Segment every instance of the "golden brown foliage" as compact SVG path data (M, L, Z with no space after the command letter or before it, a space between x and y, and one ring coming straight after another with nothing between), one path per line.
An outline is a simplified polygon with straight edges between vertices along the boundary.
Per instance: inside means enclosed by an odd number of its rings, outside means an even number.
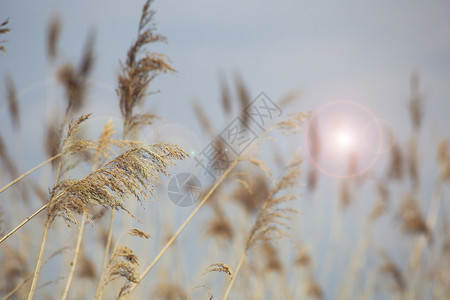
M151 23L155 12L149 8L153 0L147 0L142 10L137 39L128 50L126 62L121 64L121 73L118 79L118 87L117 92L120 99L120 108L124 122L124 132L127 133L134 127L140 124L148 124L153 119L148 116L135 115L133 109L141 104L148 92L148 87L151 81L160 73L174 72L174 70L170 65L166 57L160 53L148 52L140 58L141 53L145 52L145 47L150 44L157 42L165 42L166 38L164 36L154 33L153 27Z
M274 185L264 203L251 230L246 243L246 251L258 242L262 241L263 242L271 240L275 238L285 237L289 236L285 229L287 225L286 221L291 213L295 212L295 210L281 206L299 197L299 195L289 194L279 195L284 191L294 187L298 185L300 174L299 166L302 161L300 157L296 157L286 169L286 174L282 176L280 180Z
M211 272L217 272L226 273L228 276L230 281L233 277L233 272L230 266L224 263L215 263L208 266L208 268L202 273L205 274Z
M389 257L386 253L382 252L381 254L384 260L384 264L379 268L379 272L388 275L393 279L395 284L394 283L395 288L398 292L403 293L406 288L405 280L400 269L398 267Z
M17 94L15 86L13 81L11 77L7 75L6 80L7 91L8 97L9 111L14 128L18 128L20 123L19 114L20 114L19 110L19 106L17 98Z
M58 16L54 15L52 18L48 27L47 34L47 54L50 59L50 60L54 60L57 57L58 53L57 44L60 36L61 26L61 22Z
M132 215L125 207L124 200L132 196L140 201L141 198L154 197L153 188L159 184L159 173L167 175L166 169L169 165L173 165L174 161L185 158L188 155L180 148L170 144L160 143L143 147L131 149L115 158L104 166L79 180L65 180L57 184L53 189L51 198L54 202L49 210L49 215L53 220L56 216L60 216L67 222L78 223L74 215L81 214L87 214L91 218L89 212L95 206L99 205L116 209L121 209L126 211Z
M105 280L105 286L112 281L119 279L125 279L125 283L122 287L119 293L119 296L125 293L130 287L132 283L139 283L138 265L138 258L132 250L125 246L119 246L114 249L112 256L108 265L107 274Z
M417 234L424 234L427 238L431 239L431 233L424 219L418 203L414 199L413 195L409 193L404 195L402 204L400 209L400 213L402 224L402 230L408 233Z
M305 295L314 299L323 299L323 294L322 289L319 284L315 281L313 277L308 277L308 279L306 283L305 291Z
M129 229L128 233L130 236L134 236L147 239L151 237L152 236L148 233L136 228L134 228L130 230Z
M83 106L88 86L88 79L94 64L94 50L93 52L94 38L91 33L87 40L81 61L77 69L72 64L68 63L61 66L58 72L58 78L65 89L67 102L66 115L79 111L82 106Z
M9 22L9 19L8 19L4 21L0 24L0 35L4 34L10 31L10 28L6 26ZM5 54L6 52L6 50L5 47L1 44L5 42L4 41L0 41L0 53Z

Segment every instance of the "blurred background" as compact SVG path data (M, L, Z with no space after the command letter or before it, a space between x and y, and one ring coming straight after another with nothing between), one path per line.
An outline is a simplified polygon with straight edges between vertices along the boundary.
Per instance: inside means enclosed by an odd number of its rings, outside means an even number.
M259 283L263 293L251 296L255 299L298 299L304 296L330 299L403 297L445 299L449 294L450 247L448 217L449 173L450 83L450 3L446 1L244 1L159 1L152 3L156 32L167 37L167 43L151 44L147 49L166 55L177 72L156 77L150 85L151 94L142 108L164 119L136 134L139 140L150 142L160 139L179 144L193 156L201 151L242 112L242 89L251 101L262 92L281 107L283 117L295 112L310 113L301 134L281 138L262 152L274 174L281 174L279 167L298 149L303 157L300 198L291 205L301 212L290 220L291 240L277 243L289 292L280 295ZM58 70L63 63L80 63L91 36L94 60L85 102L79 113L90 113L93 139L110 118L119 129L122 121L116 91L120 61L124 62L128 48L135 39L143 1L1 1L0 5L0 22L9 19L10 32L0 36L7 53L0 56L0 132L6 151L21 174L46 159L44 142L46 129L53 119L62 118L64 91L58 81ZM206 220L217 217L209 206L187 229L155 274L165 274L189 293L204 268L219 260L235 266L243 246L237 242L222 246L212 245L198 237ZM118 236L122 225L137 224L153 235L153 242L142 242L141 265L146 266L158 252L166 235L176 230L193 209L176 207L168 201L166 191L169 177L161 184L159 202L150 202L137 216L144 222L124 221L116 226ZM41 205L38 201L17 204L13 191L0 195L0 203L7 232ZM47 47L49 25L57 17L61 22L56 58L49 58ZM173 170L173 174L183 171L197 174L205 192L212 182L189 160ZM13 85L20 113L19 127L14 124L8 105L8 91ZM49 167L33 177L46 191L53 184ZM56 280L52 274L61 265L55 262L42 271L47 281ZM69 230L63 225L55 235L51 249L60 247L57 236L64 236ZM231 112L226 112L221 101L227 93L232 101ZM4 163L0 177L1 187L10 181ZM37 250L29 253L29 268L34 269ZM15 237L9 246L22 248L26 243ZM29 224L23 235L41 235ZM293 259L300 265L298 275L287 262ZM42 288L50 297L58 282ZM211 260L203 262L201 253L209 253ZM74 234L62 243L74 243ZM150 289L158 282L148 278ZM222 279L209 284L222 286ZM379 274L393 276L391 282ZM87 246L88 252L102 251ZM40 249L36 240L31 249ZM236 297L244 286L236 287ZM77 298L88 297L79 291ZM211 127L205 126L205 115ZM2 273L0 281L7 281Z

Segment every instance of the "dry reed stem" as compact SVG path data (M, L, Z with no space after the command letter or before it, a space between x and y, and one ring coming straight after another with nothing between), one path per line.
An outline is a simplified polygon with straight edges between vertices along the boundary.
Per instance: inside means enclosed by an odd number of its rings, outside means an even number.
M235 276L233 277L232 278L228 285L226 290L222 299L225 300L227 299L233 285L235 281L237 275L240 270L246 256L246 252L244 252L241 256L241 257L236 268L235 269Z
M258 242L267 242L274 239L283 237L287 237L290 235L281 227L287 227L285 219L288 219L288 214L296 212L295 209L279 207L280 204L284 204L299 197L298 195L286 194L288 195L277 196L278 193L282 191L298 185L298 180L300 173L298 168L302 161L297 152L286 169L286 174L282 176L278 182L274 185L257 216L254 224L249 233L243 253L235 270L234 277L229 283L224 296L223 299L226 300L229 294L244 260L248 252L248 250Z
M203 198L192 212L188 217L169 240L158 254L146 269L142 273L139 279L140 283L142 280L149 272L159 260L176 239L191 220L197 213L204 204L211 196L218 187L224 180L232 169L235 167L239 160L235 159L228 168L222 175L221 177L213 186ZM121 296L120 298L124 298L131 294L133 290L137 287L137 284L133 284L130 288L127 294Z
M145 179L151 179L156 180L156 174L152 174L155 170L166 174L163 170L168 164L173 164L172 159L180 159L185 157L186 153L180 149L169 144L154 144L159 147L169 146L168 152L161 156L157 154L161 150L164 152L164 148L159 150L155 153L147 152L150 150L143 148L134 148L119 156L104 167L88 175L84 178L80 180L67 183L58 187L63 189L59 194L55 194L49 202L44 205L10 232L0 239L0 244L43 210L64 196L66 198L52 211L57 215L65 216L67 220L76 222L73 218L71 210L77 208L69 205L71 200L83 200L87 203L76 201L80 205L77 209L86 208L86 205L98 204L112 207L126 209L121 202L116 200L115 197L102 185L109 184L117 192L120 199L124 199L128 191L138 197L141 192L143 197L145 195L144 191L139 190L139 183L146 189L150 187L140 178L133 178L133 176L143 171L150 172ZM107 178L111 173L108 168L121 167L120 162L124 162L124 166L130 166L142 163L142 158L138 159L133 162L126 162L130 157L127 155L142 152L149 154L161 164L160 166L148 168L139 167L131 173L124 174L124 172L119 170L119 175L125 176L120 180L132 180L133 182L118 183ZM166 162L162 161L163 157L169 160ZM89 199L82 199L85 195ZM153 195L151 189L149 194ZM169 151L174 151L172 155Z
M30 216L25 219L22 223L17 226L7 234L0 239L0 243L1 243L11 236L13 234L19 229L32 219L38 214L46 208L53 202L51 201L49 202L43 206ZM56 197L53 201L57 200L57 198Z
M42 258L44 253L47 237L48 231L52 222L53 221L48 213L44 228L43 239L42 237L41 247L36 266L30 290L28 296L28 300L32 300L35 290L39 273L41 268ZM71 136L70 132L74 131L76 132L80 123L84 121L88 116L83 119L83 115L78 121L74 123L74 126L69 126L68 134L66 139L64 142ZM55 177L54 185L55 187L59 180L60 171L61 169L62 159L60 159L58 164L56 176ZM50 206L49 210L52 208Z
M107 149L109 148L110 140L115 131L113 124L110 119L105 125L98 139L98 144L96 150L94 154L94 160L93 164L92 171L95 171L99 162L100 156L102 154L106 154L105 156L107 157ZM72 262L68 280L64 291L62 299L66 299L71 283L74 272L81 244L84 227L86 220L86 216L87 215L83 214L81 224L78 235L77 240L77 244L76 244L74 256Z
M107 240L105 248L105 252L103 258L102 266L100 270L100 276L97 284L96 291L94 297L94 299L100 299L101 292L102 288L102 285L104 278L107 266L109 249L110 249L112 240L112 232L114 217L114 208L111 212L110 219L110 223L108 229Z
M48 232L51 222L49 218L47 218L44 229L44 232L41 244L40 252L38 258L35 271L33 277L32 283L30 291L28 295L28 300L32 300L35 290L39 273L41 266L42 259L45 247Z
M40 168L45 165L60 157L62 154L60 153L50 158L38 165L26 172L7 184L3 187L0 189L0 193L4 192L7 189L22 179ZM0 244L2 241L4 240L0 240Z
M34 274L29 274L26 278L22 280L22 282L12 289L2 300L6 300L8 299L24 286L30 279L32 279ZM42 265L44 266L45 265L54 257L62 253L68 249L67 247L63 247L65 248L61 248L53 252L47 259L43 261Z
M63 300L65 300L68 294L69 290L72 280L75 268L77 261L80 248L82 239L82 234L84 230L84 226L86 221L86 215L83 215L82 218L81 224L79 229L79 233L77 237L77 240L75 248L75 253L71 263L71 267L69 273L68 279L63 294L61 298Z

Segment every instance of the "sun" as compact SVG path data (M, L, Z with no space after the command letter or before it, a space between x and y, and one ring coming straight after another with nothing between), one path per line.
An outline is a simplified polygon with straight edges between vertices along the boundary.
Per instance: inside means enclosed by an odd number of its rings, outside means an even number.
M338 148L342 150L349 150L353 148L355 143L354 136L351 131L344 129L339 129L335 134L335 143Z

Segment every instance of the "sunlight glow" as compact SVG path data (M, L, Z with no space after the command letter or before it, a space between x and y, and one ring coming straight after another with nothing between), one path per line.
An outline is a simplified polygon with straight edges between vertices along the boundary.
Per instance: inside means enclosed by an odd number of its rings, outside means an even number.
M336 133L335 140L336 144L340 149L344 150L348 150L352 148L354 144L354 138L351 132L347 130L340 130Z

